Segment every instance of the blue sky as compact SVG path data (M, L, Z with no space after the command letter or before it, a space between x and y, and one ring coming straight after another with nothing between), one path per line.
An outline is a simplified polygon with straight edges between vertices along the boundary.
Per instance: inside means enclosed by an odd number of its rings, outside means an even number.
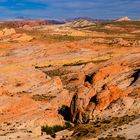
M0 0L0 9L1 13L0 14L0 18L14 18L20 16L26 17L29 18L42 18L59 19L63 19L79 17L86 17L107 19L118 18L124 16L128 16L131 18L136 19L140 19L140 0Z

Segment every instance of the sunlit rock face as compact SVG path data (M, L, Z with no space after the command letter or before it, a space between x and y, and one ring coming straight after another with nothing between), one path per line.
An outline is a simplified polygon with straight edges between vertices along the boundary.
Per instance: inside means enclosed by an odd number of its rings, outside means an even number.
M88 77L88 81L87 82L85 78L85 82L83 85L78 87L78 90L73 99L71 105L73 122L74 121L84 122L84 119L85 119L87 122L88 118L84 118L89 113L90 115L89 117L91 120L91 114L92 114L94 118L94 112L96 112L95 114L102 112L108 107L109 107L111 103L116 101L121 98L129 96L129 94L132 94L135 90L140 88L139 86L140 78L140 68L139 70L140 63L139 54L131 54L128 56L122 57L116 58L118 59L113 59L110 61L93 69L93 73L91 74L90 72L90 77L87 73ZM91 109L92 108L90 113L88 107L89 109L91 105ZM88 82L88 87L87 85Z
M84 125L87 129L84 133L90 132L91 135L94 132L94 137L99 137L96 135L102 135L110 129L111 134L120 134L124 132L128 137L128 139L135 129L137 133L134 138L136 139L139 134L139 129L140 97L140 65L139 28L139 24L134 22L129 22L129 26L124 24L122 26L121 22L94 23L81 21L83 22L75 22L66 27L67 24L55 25L41 25L22 24L16 26L12 24L8 27L0 30L0 139L13 139L11 140L22 139L47 139L45 138L54 139L50 136L48 136L41 130L42 126L47 126L52 127L56 125L64 126L67 121L76 125L72 130L66 130L56 134L56 138L63 138L64 133L70 135L74 135L77 130L83 135L78 127ZM99 123L103 119L108 119L109 121L104 121L103 127L99 124L93 125L92 123ZM113 129L120 126L121 123L121 127L128 128L126 129L121 128ZM92 128L98 128L96 132ZM118 121L119 126L115 126ZM117 131L121 129L126 131ZM113 128L111 128L110 123L111 123ZM111 122L113 120L115 124ZM90 123L92 127L89 127Z

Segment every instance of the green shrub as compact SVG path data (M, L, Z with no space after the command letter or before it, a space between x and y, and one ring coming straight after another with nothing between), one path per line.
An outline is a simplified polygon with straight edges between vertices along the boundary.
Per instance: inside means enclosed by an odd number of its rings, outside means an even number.
M45 71L45 74L51 77L58 76L66 75L67 74L71 73L73 72L61 69L55 69L53 70Z
M56 125L52 127L47 126L47 125L42 127L42 131L45 132L50 135L53 135L57 132L61 131L65 129L71 128L72 126L70 122L65 122L65 125L64 126Z
M65 129L71 128L72 127L71 123L67 121L66 123L65 121Z
M57 96L53 96L49 95L48 96L42 95L36 94L38 95L33 95L32 98L33 99L36 101L49 101L55 98Z

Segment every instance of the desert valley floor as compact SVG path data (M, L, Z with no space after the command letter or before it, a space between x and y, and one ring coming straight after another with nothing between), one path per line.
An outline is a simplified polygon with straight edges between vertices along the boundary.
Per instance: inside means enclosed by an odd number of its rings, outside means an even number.
M85 20L78 20L62 24L52 25L45 25L40 23L40 21L23 21L24 24L13 22L0 23L0 140L74 140L131 140L136 140L140 139L140 21L122 21L100 22L93 22Z

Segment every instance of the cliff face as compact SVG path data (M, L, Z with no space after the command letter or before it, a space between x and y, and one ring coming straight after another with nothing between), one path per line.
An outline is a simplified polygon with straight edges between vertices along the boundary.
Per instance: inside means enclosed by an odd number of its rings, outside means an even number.
M103 64L96 67L93 67L92 72L90 70L90 73L86 72L84 84L79 86L76 94L72 101L71 106L72 116L72 120L77 122L81 122L81 123L88 120L89 119L94 119L94 115L99 113L104 110L111 105L111 103L116 101L117 100L135 93L135 94L139 94L139 93L135 91L140 88L140 68L139 70L140 65L140 61L139 54L130 54L129 56L121 57L119 57L104 63Z

